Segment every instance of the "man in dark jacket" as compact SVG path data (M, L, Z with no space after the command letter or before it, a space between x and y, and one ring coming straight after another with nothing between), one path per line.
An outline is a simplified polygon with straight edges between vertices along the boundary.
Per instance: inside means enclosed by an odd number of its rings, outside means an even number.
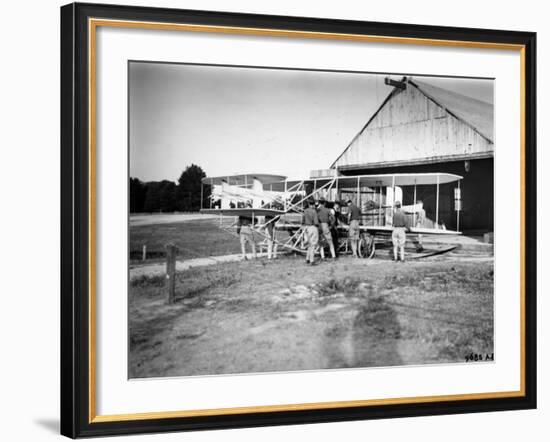
M333 216L330 212L328 208L326 208L326 200L323 198L319 198L319 207L317 211L319 223L319 227L320 233L329 247L332 259L335 259L336 256L330 228L331 224L333 224Z
M305 204L305 209L303 213L302 220L302 224L305 228L305 237L307 245L306 259L306 263L314 265L314 258L315 250L318 244L318 227L319 223L317 213L317 211L315 210L313 201L307 201Z

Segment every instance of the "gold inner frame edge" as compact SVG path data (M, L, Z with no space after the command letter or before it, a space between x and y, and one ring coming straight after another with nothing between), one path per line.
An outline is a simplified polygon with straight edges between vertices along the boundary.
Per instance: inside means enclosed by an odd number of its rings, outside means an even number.
M188 417L232 415L251 413L264 413L286 411L310 410L435 402L469 400L476 400L520 397L525 396L525 200L525 109L526 105L525 82L525 45L500 43L384 36L271 29L137 21L88 18L88 41L89 145L89 257L89 399L88 422L93 423ZM321 39L381 43L492 49L519 51L520 55L520 204L521 212L520 245L520 390L512 391L395 398L274 405L267 405L225 408L101 415L96 414L96 287L95 283L96 267L96 239L95 234L96 188L96 32L98 26L109 27L147 29L246 35Z

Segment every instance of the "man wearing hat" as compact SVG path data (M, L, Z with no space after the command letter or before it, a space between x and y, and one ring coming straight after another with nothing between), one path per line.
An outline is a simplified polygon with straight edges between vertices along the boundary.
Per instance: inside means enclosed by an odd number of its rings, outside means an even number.
M352 253L354 257L358 257L358 245L360 233L360 229L359 226L361 218L361 212L359 208L355 205L351 199L347 201L348 208L349 232L349 238L351 243Z
M265 219L265 233L267 241L267 256L268 260L272 259L277 259L277 243L275 237L275 226L276 222L280 219L280 216L266 215L264 221Z
M338 252L338 226L341 222L341 210L339 201L334 201L331 208L329 210L331 215L330 220L331 221L330 226L332 237L333 242L335 249L336 255Z
M322 196L319 200L319 206L317 212L319 223L319 227L320 233L326 242L329 246L332 259L336 259L335 250L331 232L330 228L332 215L329 210L326 206L326 201Z
M395 204L395 210L393 216L393 226L392 239L394 255L394 261L398 261L399 257L404 262L404 248L406 240L407 220L405 212L401 208L401 202L397 201Z
M319 238L318 229L319 222L317 212L314 207L314 200L308 200L305 204L305 209L302 216L302 224L305 228L305 237L307 245L306 259L306 263L313 265L314 261L315 248L317 247Z
M253 229L254 223L254 218L250 216L239 216L237 223L237 233L239 236L241 247L241 256L243 260L247 260L246 251L246 244L249 244L251 248L253 258L256 259L257 258L254 237L254 233ZM250 203L247 207L251 207Z

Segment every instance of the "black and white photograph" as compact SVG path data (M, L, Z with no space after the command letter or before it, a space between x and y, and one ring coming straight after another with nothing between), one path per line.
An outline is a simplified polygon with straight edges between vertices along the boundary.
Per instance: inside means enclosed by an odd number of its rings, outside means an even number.
M128 378L147 378L443 364L494 363L493 211L494 123L494 79L485 78L436 77L419 74L353 72L129 61L129 221Z

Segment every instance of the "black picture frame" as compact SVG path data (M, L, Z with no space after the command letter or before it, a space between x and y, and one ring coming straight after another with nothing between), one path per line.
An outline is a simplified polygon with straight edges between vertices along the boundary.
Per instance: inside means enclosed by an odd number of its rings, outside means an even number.
M61 8L61 328L61 434L72 438L109 435L278 425L462 413L536 408L536 194L536 33L526 32L322 19L141 7L72 3ZM87 21L92 18L169 23L177 23L262 29L272 29L320 33L346 34L498 44L521 45L524 52L524 242L525 246L523 284L524 296L524 396L362 406L246 413L211 416L154 418L134 420L97 421L91 420L90 373L88 369L90 362L90 242L89 238L91 193L89 177L90 159L88 149L89 131L89 27Z

